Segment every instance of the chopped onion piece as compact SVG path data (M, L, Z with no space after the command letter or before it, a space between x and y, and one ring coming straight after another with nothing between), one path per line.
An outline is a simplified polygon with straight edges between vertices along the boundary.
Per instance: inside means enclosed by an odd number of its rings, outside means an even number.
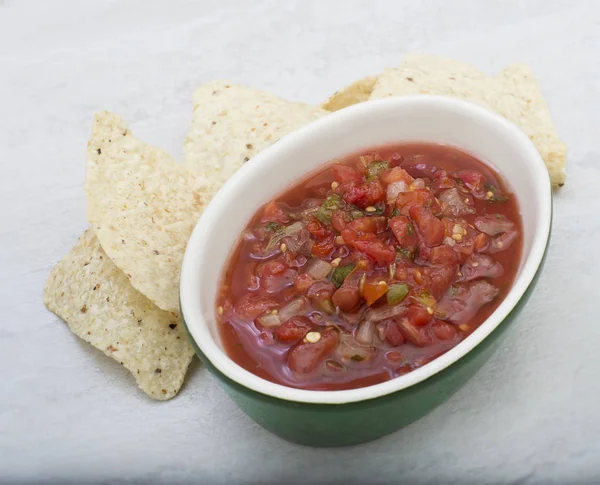
M279 314L274 314L268 311L268 313L257 318L259 324L264 327L272 327L279 326L282 321Z
M303 315L306 309L307 301L306 297L300 297L293 300L283 307L279 312L279 317L282 322L289 320L293 316Z
M318 258L313 258L310 262L307 269L307 274L316 280L318 280L326 278L333 268L331 264Z
M365 312L364 319L373 322L379 322L388 319L397 317L402 316L407 313L408 309L405 305L399 305L394 305L392 306L386 305L376 308L370 308Z
M368 320L363 320L359 325L356 331L355 338L358 342L362 344L369 345L372 343L375 329L375 322Z
M365 346L356 341L352 336L347 335L343 335L335 351L335 354L341 362L347 365L352 364L359 364L362 362L371 360L376 354L376 348L372 346Z
M395 204L396 200L399 193L408 191L408 186L406 182L402 180L398 180L400 181L393 182L388 185L386 191L386 200L387 204Z
M304 227L303 222L296 222L284 227L275 234L271 239L265 248L267 251L273 248L278 245L281 240L285 237L295 234L301 231Z

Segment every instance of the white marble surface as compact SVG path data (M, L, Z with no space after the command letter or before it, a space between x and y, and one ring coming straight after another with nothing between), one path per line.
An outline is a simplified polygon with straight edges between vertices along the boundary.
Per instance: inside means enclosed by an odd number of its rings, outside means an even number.
M525 484L595 482L600 478L600 258L595 257L600 236L600 47L600 1L469 1L465 0L353 1L178 1L36 1L0 0L0 309L0 482L111 483L190 482L206 484L269 483L514 483ZM139 392L126 370L74 337L42 304L42 287L51 266L69 250L85 227L84 152L93 112L105 107L126 117L137 135L181 157L181 147L191 116L191 96L195 85L220 77L270 90L287 98L316 103L349 81L398 63L405 53L417 50L442 54L468 61L491 73L516 60L530 63L537 75L570 152L567 184L555 197L554 231L546 267L530 302L491 361L446 404L404 430L373 443L348 449L318 450L291 445L262 430L237 409L206 370L195 364L179 397L167 403L152 402Z

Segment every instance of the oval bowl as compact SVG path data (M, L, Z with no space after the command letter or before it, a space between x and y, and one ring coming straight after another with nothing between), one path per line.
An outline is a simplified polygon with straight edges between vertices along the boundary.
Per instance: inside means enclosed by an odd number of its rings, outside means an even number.
M221 382L232 399L254 420L270 431L290 441L313 446L344 446L368 441L395 431L424 415L451 395L482 366L531 292L541 269L549 240L552 214L552 197L550 180L544 163L531 141L521 130L501 116L472 104L447 97L420 95L365 102L328 115L288 135L249 161L229 179L207 207L189 240L181 272L180 291L182 315L199 357ZM464 341L433 361L403 376L375 385L358 389L335 391L316 391L296 389L270 382L247 371L230 359L223 349L215 317L215 301L222 272L245 226L261 206L307 175L335 159L369 148L410 141L419 141L448 144L467 152L495 168L518 199L524 228L522 260L513 287L492 315Z

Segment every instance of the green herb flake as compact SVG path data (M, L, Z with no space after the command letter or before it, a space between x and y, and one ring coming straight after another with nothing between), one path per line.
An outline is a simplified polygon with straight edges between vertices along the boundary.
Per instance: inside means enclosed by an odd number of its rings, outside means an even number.
M354 264L350 264L342 266L338 266L333 272L331 276L331 281L333 285L337 288L339 288L350 273L354 270L355 266Z
M268 222L265 226L265 228L271 231L275 232L281 230L282 226L279 224L275 222Z
M373 161L367 166L366 171L367 181L371 181L377 179L380 173L384 171L389 169L389 163L386 161Z
M410 250L406 248L403 248L399 246L396 246L395 249L396 249L397 257L401 259L406 259L413 260L415 257L415 251Z
M491 203L505 203L509 198L502 194L499 188L495 185L490 183L485 183L484 187L487 192L486 195L486 200Z
M351 356L351 360L353 361L360 362L364 360L365 358L365 357L358 354L355 354Z
M331 224L331 216L333 211L344 208L344 201L339 195L335 194L330 194L327 198L323 203L319 209L315 213L315 217L321 222L325 224Z
M388 305L395 305L399 303L404 300L407 295L409 291L408 285L404 283L398 283L390 285L386 296Z
M400 211L398 210L400 209L394 208L393 212L392 213L392 217L397 217L401 215Z
M350 216L354 219L359 218L364 216L364 213L358 209L352 209L350 212Z
M413 236L415 232L414 229L414 227L411 223L407 224L407 233L409 236Z

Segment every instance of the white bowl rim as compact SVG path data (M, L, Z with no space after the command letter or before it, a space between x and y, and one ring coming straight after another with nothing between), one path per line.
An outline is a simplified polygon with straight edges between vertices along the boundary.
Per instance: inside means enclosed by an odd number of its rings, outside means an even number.
M343 404L374 399L403 390L424 381L455 363L476 347L505 320L517 305L532 282L542 262L550 236L552 205L552 191L547 169L538 151L523 131L499 114L465 101L445 96L427 95L400 96L360 103L329 114L289 134L270 147L253 157L253 163L244 165L227 181L209 204L195 227L187 246L181 271L180 290L181 309L188 331L201 351L217 370L236 383L248 389L267 396L293 402L317 404ZM250 171L264 159L273 157L288 144L309 141L311 136L333 124L388 104L400 105L409 104L425 106L432 103L441 105L466 112L481 119L484 123L500 125L508 131L540 176L536 178L535 190L540 209L540 229L534 236L529 255L510 291L492 315L470 335L456 346L427 364L406 374L375 385L350 390L309 390L293 388L266 380L248 371L235 363L213 339L201 313L196 311L192 303L197 294L190 283L193 279L192 253L210 249L203 235L214 221L217 206L230 197L234 197L236 188Z

